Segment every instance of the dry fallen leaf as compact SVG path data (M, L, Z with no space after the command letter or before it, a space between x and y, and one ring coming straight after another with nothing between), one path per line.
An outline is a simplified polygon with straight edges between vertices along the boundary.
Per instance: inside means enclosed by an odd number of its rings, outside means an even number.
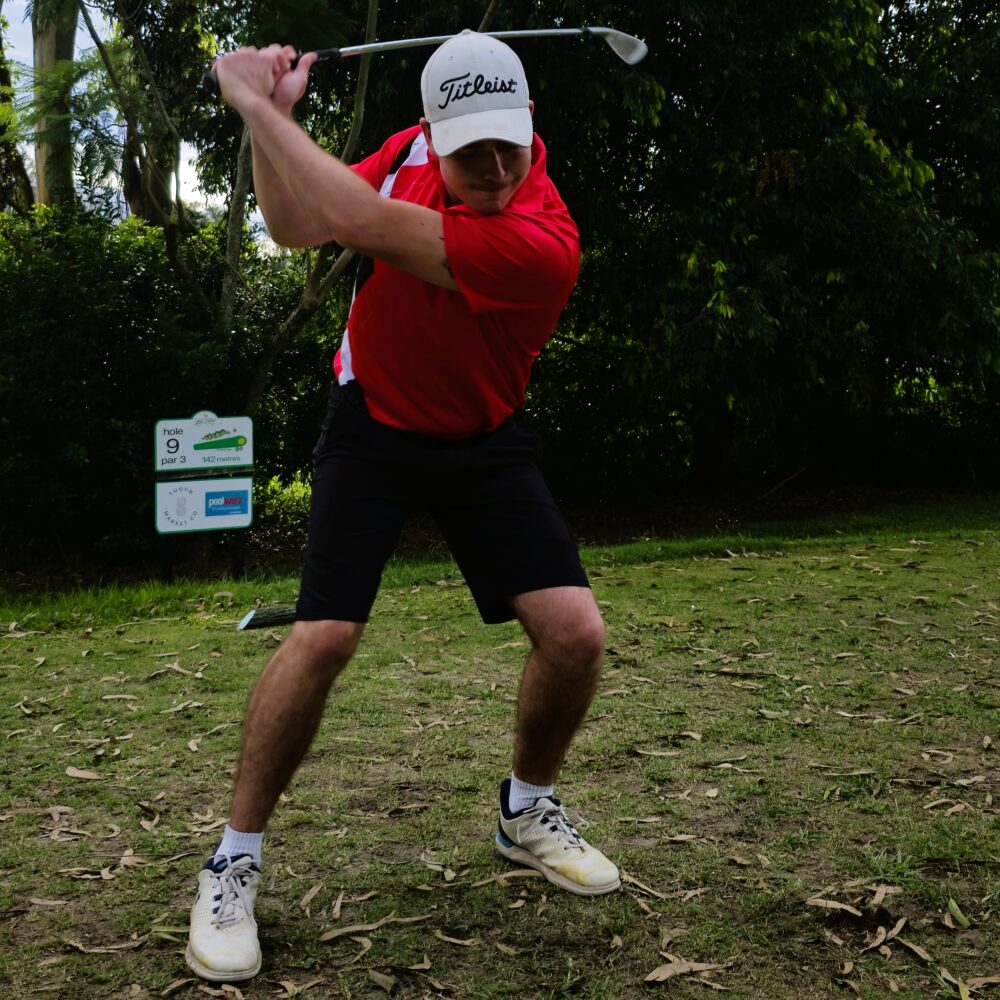
M874 893L873 897L866 905L867 908L874 909L881 906L886 896L892 893L898 893L902 891L901 887L884 884L878 884L880 885L869 887L874 889Z
M527 877L529 878L542 877L542 873L534 869L517 869L517 870L501 872L471 884L471 888L478 888L494 882L498 883L502 886L506 886L508 880L512 878L518 878Z
M888 933L885 939L886 943L896 938L909 919L905 916L900 918Z
M408 924L430 919L431 914L421 916L401 918L391 915L372 924L354 925L326 932L320 938L320 942L327 942L342 937L378 929L387 924L392 923Z
M310 915L309 906L312 901L318 893L324 888L324 882L318 882L298 901L298 906L305 912L307 916Z
M369 969L368 972L369 978L377 985L390 994L394 991L397 985L397 980L393 976L385 974Z
M821 897L813 897L805 901L805 904L836 911L841 911L846 912L858 917L863 917L862 912L852 906L832 900L825 899Z
M103 946L88 946L74 939L64 938L65 943L79 951L88 954L116 954L123 951L133 950L142 946L148 940L148 935L143 935L118 944Z
M954 986L958 989L960 1000L972 1000L969 990L969 986L961 980L953 976L948 969L942 966L937 969L938 973L943 980Z
M978 989L983 986L990 985L1000 985L1000 975L985 977L975 977L968 980L967 984L970 989Z
M633 885L642 891L661 899L667 899L667 896L643 884L628 873L623 868L620 872L621 882Z
M955 799L945 798L938 799L926 804L922 808L925 810L929 810L943 805L947 805L955 803Z
M660 944L660 952L665 951L672 942L679 938L688 934L689 930L683 927L676 927L664 931L661 937Z
M914 943L900 937L898 939L899 943L912 952L928 964L932 964L934 960L930 954L925 949Z
M352 936L351 940L359 944L361 947L360 951L350 958L333 963L344 968L354 965L362 959L368 952L373 947L373 943L370 938L359 936Z
M115 879L115 875L110 868L103 868L98 871L84 868L71 868L59 870L59 874L67 875L69 877L84 880L102 880L107 881Z
M289 1000L294 997L301 995L313 987L323 982L323 979L319 978L299 986L288 980L279 981L279 985L283 987L285 991L284 995L276 994L280 1000Z
M167 997L173 993L176 992L190 984L199 982L193 977L191 978L184 978L175 980L168 984L160 993L160 997Z
M67 776L77 778L89 780L100 780L100 775L92 771L83 770L73 767L68 767L65 772Z
M663 982L677 975L719 970L725 968L725 964L711 963L702 963L692 962L680 959L676 959L655 969L645 977L645 982Z
M448 936L444 934L439 930L434 930L434 937L444 942L464 947L470 947L474 946L478 943L478 939L474 938L464 939L459 939Z
M688 902L710 891L710 887L700 887L693 889L680 891L672 894L672 898L679 898L681 902Z
M887 928L883 926L879 926L876 933L870 943L860 950L862 954L867 951L878 949L884 944L888 933ZM845 970L846 975L850 970Z

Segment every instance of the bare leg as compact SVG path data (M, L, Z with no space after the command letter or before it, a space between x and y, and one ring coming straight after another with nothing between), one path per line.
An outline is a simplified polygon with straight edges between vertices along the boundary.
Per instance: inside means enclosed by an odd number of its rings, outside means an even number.
M229 820L232 829L248 832L263 831L280 794L284 790L309 747L323 715L326 699L334 680L352 656L364 629L363 624L335 621L298 622L264 668L251 696L246 716L238 771Z
M534 646L525 666L519 691L513 769L519 779L535 785L553 784L571 742L592 700L600 678L604 649L604 624L591 591L584 587L558 587L526 593L512 599L513 608Z

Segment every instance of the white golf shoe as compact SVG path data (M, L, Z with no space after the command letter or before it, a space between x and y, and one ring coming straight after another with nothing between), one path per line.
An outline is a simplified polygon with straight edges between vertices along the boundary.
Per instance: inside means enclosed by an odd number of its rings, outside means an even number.
M539 798L534 806L517 813L510 813L507 807L509 779L501 787L501 805L499 827L495 842L497 850L506 858L539 871L552 883L572 893L589 896L606 894L619 889L621 882L618 869L603 853L588 843L572 825L558 799Z
M251 978L261 970L262 958L253 910L261 872L248 854L209 862L199 873L199 891L192 908L186 960L191 969L204 979L214 982L233 982Z

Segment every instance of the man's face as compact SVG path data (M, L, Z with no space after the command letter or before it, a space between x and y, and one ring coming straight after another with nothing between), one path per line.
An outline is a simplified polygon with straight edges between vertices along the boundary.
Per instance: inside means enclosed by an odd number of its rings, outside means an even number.
M531 149L495 140L482 140L460 148L453 153L439 159L441 175L451 198L482 214L494 214L504 209L529 172L531 164Z
M523 147L500 141L488 139L475 142L460 148L448 156L438 158L439 168L450 198L454 202L460 202L481 214L494 214L503 210L527 176L531 165L531 147ZM433 144L425 118L421 123L433 153Z

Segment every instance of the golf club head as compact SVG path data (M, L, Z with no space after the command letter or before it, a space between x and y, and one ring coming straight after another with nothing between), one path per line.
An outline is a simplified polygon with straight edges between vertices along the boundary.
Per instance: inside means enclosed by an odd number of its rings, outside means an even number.
M608 28L594 29L587 29L601 36L613 51L628 65L635 65L644 59L648 52L648 46L638 38L616 30Z

